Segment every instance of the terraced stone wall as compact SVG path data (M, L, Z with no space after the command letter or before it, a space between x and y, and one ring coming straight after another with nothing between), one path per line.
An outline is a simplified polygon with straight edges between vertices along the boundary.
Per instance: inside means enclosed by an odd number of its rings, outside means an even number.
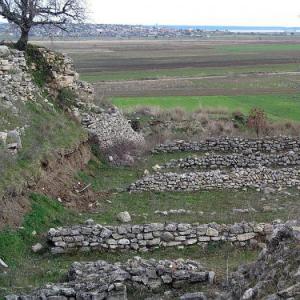
M245 246L252 240L261 241L265 241L267 236L271 234L278 225L266 224L245 223L229 225L207 224L153 223L152 224L136 225L104 226L98 224L80 225L69 227L65 227L54 229L50 229L48 233L48 240L53 254L59 254L77 251L88 251L105 250L109 251L116 250L125 250L148 251L146 250L162 247L170 247L179 246L183 247L197 244L201 246L211 242L230 242L241 246Z
M222 137L218 138L211 138L196 142L176 141L165 144L158 145L153 151L153 153L157 153L164 152L162 153L181 152L204 152L208 151L225 152L241 152L250 153L259 151L262 152L268 152L273 153L281 151L286 151L290 150L299 151L300 145L300 139L291 137L268 137L261 139L251 139L231 137Z
M300 166L300 153L291 150L285 153L274 153L268 154L259 152L250 154L233 154L217 155L213 154L207 155L200 157L189 157L176 160L172 160L161 167L167 169L171 168L194 169L206 169L229 168L254 168L262 166L269 167L275 167Z
M158 192L171 191L191 191L206 190L215 188L228 189L255 188L262 188L267 186L276 187L291 187L300 186L300 170L292 168L272 169L262 167L260 168L256 168L234 169L229 171L225 170L218 170L203 172L175 173L154 173L156 174L146 176L139 180L129 186L129 191L133 192L154 191Z

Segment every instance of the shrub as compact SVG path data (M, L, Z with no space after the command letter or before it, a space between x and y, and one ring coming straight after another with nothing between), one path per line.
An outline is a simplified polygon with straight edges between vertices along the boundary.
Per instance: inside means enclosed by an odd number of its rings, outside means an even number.
M248 115L247 125L250 129L254 129L256 133L257 137L259 137L262 133L266 131L267 127L267 118L265 113L264 110L263 110L259 108L253 108L250 112L249 117Z
M57 98L57 102L60 108L65 109L75 105L76 103L76 95L74 91L69 88L62 88L59 92Z

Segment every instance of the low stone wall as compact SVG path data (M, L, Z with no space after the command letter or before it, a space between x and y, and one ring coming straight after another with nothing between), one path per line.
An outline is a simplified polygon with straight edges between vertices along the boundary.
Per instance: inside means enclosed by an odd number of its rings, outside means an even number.
M73 299L94 299L127 300L126 287L145 289L152 291L157 291L161 288L165 287L170 288L180 288L189 284L202 283L206 284L214 282L215 273L206 271L198 262L187 260L165 260L157 261L153 259L145 260L137 257L124 263L119 263L111 264L105 261L87 262L79 263L77 262L72 265L68 275L68 282L60 284L56 284L48 285L44 288L37 290L26 296L20 296L12 295L6 297L6 300L43 299L58 299L62 300Z
M132 184L128 188L130 192L153 191L193 191L216 188L236 189L245 188L259 188L268 186L275 187L286 186L284 187L300 186L300 170L291 168L273 169L263 168L248 169L250 168L240 169L235 169L230 171L218 170L204 172L176 173L156 173L152 175L148 175Z
M299 151L300 145L300 138L286 137L268 137L261 139L252 139L228 137L221 137L219 138L211 138L196 142L176 141L165 144L158 145L153 151L153 153L182 152L204 152L208 151L225 152L233 152L237 153L240 152L251 153L259 151L262 152L269 152L273 153L281 151L289 151L287 150Z
M203 168L206 169L231 168L254 168L262 166L271 167L280 166L278 167L296 166L300 165L300 157L299 152L295 152L291 150L285 153L281 153L267 154L259 152L252 154L240 154L218 155L208 155L201 157L189 157L171 161L161 166L163 168L169 169L172 168L195 169L199 169Z
M90 251L105 250L109 251L116 250L126 250L145 251L156 248L163 247L171 247L178 246L183 247L197 244L201 246L211 242L231 242L244 247L252 239L265 240L266 236L272 233L276 225L268 224L245 223L230 225L206 224L157 223L137 225L103 226L98 224L82 225L52 229L48 232L48 240L51 246L51 253L58 254L79 251Z

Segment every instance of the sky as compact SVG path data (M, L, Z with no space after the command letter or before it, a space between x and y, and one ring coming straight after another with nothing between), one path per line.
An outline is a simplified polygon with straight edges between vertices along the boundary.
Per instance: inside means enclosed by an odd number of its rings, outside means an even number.
M161 25L212 25L263 26L277 26L300 27L300 0L201 0L102 0L88 0L90 9L90 21L97 23L112 24L137 24L152 25L156 24Z

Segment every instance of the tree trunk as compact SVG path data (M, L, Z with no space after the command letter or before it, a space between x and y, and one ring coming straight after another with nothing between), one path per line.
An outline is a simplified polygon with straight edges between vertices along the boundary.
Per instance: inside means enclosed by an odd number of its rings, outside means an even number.
M23 51L26 50L28 42L29 36L29 29L22 29L21 34L21 36L16 44L16 48L19 50Z

